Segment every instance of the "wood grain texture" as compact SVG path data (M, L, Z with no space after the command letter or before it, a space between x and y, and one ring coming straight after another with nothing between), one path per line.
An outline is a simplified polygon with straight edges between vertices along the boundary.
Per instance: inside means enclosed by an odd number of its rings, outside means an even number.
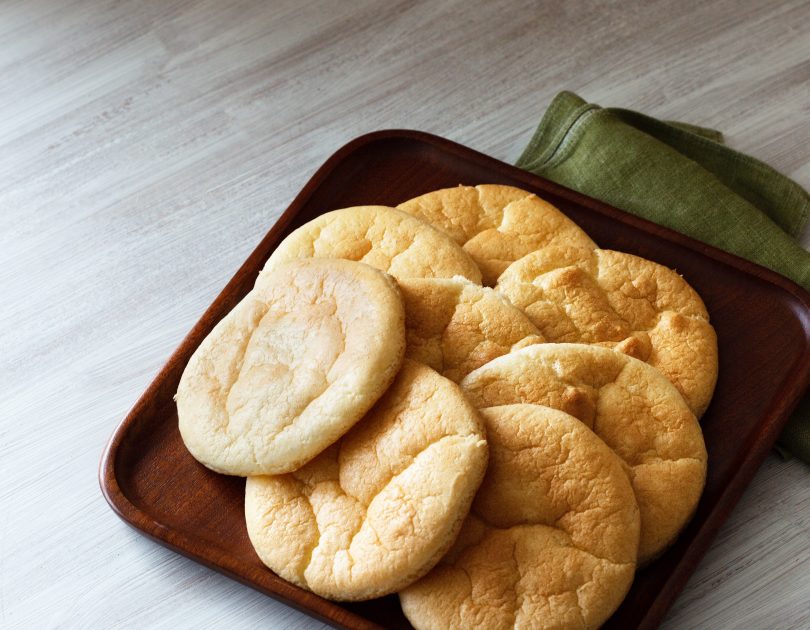
M437 133L509 162L516 158L552 95L569 88L590 100L722 129L731 145L759 157L810 188L810 7L804 2L763 3L754 1L609 3L449 2L438 3L169 1L134 3L36 0L0 3L0 346L0 476L0 627L318 627L312 620L148 541L125 527L107 507L98 490L95 467L108 436L184 335L319 164L345 141L370 130L403 126ZM770 457L668 617L667 627L792 628L810 625L810 469L802 464Z

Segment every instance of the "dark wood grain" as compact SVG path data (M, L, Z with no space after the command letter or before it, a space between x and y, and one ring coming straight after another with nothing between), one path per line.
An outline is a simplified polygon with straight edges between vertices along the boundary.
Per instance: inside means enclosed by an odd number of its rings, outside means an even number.
M358 604L335 604L282 581L262 565L248 542L243 515L244 480L211 473L190 456L180 440L173 396L187 359L216 323L247 293L264 261L289 231L323 212L353 204L395 204L433 189L460 184L499 183L521 186L551 201L586 230L601 247L634 253L677 269L703 296L719 337L720 375L714 399L702 421L709 458L707 486L694 517L671 550L637 575L628 597L606 626L612 628L654 628L674 601L775 440L790 411L810 379L810 295L776 274L656 225L637 218L454 143L420 132L386 131L363 136L343 147L316 173L195 326L114 434L101 461L100 478L102 489L112 508L129 524L164 545L327 622L348 628L408 627L395 596Z

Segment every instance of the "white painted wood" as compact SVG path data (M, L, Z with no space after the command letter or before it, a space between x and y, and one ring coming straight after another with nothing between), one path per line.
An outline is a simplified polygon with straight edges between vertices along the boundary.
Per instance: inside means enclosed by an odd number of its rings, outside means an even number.
M218 0L115 2L100 0L0 2L0 383L0 628L318 627L311 619L149 542L124 526L106 506L98 489L95 470L107 437L187 331L315 169L345 141L370 130L402 126L434 132L510 162L515 159L549 100L560 89L573 89L590 100L723 129L731 145L755 154L810 188L810 6L802 0L774 4L754 1L610 3L461 2L411 3ZM810 468L770 456L669 616L666 628L797 628L810 624Z

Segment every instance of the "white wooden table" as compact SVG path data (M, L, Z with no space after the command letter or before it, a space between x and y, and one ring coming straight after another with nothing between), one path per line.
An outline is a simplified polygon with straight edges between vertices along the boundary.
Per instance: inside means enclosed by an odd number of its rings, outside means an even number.
M107 507L97 487L97 464L105 441L177 344L315 169L344 142L371 129L405 127L434 132L509 162L515 159L549 100L560 89L573 89L589 100L721 128L732 145L759 157L810 188L810 6L807 2L765 3L759 1L610 3L450 2L437 3L200 1L6 0L0 4L0 478L0 627L5 628L279 628L318 627L310 618L158 546L128 529ZM665 626L671 628L793 628L810 625L810 467L770 456L673 609Z

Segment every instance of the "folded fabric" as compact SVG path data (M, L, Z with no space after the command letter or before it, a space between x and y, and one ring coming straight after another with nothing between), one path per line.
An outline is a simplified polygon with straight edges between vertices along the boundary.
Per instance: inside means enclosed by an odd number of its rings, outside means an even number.
M810 215L810 195L796 183L760 161L724 146L720 132L689 124L655 119L637 112L590 104L571 92L562 92L553 100L516 165L548 179L772 269L810 290L810 254L795 241ZM810 396L804 397L780 438L779 446L810 464Z

